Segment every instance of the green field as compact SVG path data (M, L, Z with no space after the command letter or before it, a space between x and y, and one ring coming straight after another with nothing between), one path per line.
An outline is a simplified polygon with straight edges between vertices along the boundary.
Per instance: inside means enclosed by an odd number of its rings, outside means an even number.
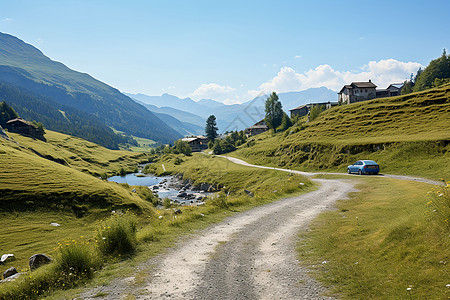
M323 213L316 219L308 232L301 234L298 250L300 259L308 266L314 266L313 272L317 278L328 286L343 299L417 299L447 299L450 295L450 290L447 286L450 273L448 268L450 241L448 219L450 211L450 203L447 203L447 220L434 210L438 209L432 202L444 198L437 196L445 189L423 183L371 177L358 178L357 193L352 193L350 199L338 201L336 210ZM435 193L426 193L435 189ZM411 288L410 293L406 288Z
M412 175L434 179L450 178L450 84L443 87L396 97L375 99L368 101L335 107L324 112L314 121L295 125L283 133L272 134L268 132L254 137L255 141L254 145L244 145L230 155L242 158L251 163L283 167L301 170L317 170L345 172L348 164L360 159L375 159L381 166L382 172L388 173Z

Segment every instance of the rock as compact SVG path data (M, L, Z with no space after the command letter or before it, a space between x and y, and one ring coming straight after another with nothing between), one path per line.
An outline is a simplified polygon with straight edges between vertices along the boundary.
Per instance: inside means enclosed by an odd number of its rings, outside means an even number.
M203 200L203 198L204 197L200 196L195 199L199 201Z
M159 189L159 186L155 185L151 188L153 188L153 190Z
M176 196L182 198L187 197L187 193L185 192L181 192Z
M53 222L49 224L51 225L50 226L58 227L61 226L60 224Z
M173 212L176 214L180 214L183 212L179 209L178 209Z
M4 264L11 261L15 260L15 258L14 254L3 254L1 257L0 262Z
M301 186L305 185L306 184L302 182L298 184L300 185Z
M250 197L254 197L254 195L251 191L244 189L244 192Z
M133 193L136 193L136 189L134 187L132 190Z
M44 254L35 254L30 257L29 262L30 270L33 270L45 264L47 264L51 262L52 260L51 258Z
M3 273L3 278L5 279L13 275L18 273L15 267L12 267L8 269Z

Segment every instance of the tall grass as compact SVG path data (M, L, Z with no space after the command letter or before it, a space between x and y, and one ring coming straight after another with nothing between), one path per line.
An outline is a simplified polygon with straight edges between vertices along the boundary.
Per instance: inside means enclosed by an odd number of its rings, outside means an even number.
M136 234L137 228L137 218L130 214L121 215L117 214L105 221L101 228L97 232L96 238L99 250L102 254L107 256L116 255L129 255L135 252L137 244Z

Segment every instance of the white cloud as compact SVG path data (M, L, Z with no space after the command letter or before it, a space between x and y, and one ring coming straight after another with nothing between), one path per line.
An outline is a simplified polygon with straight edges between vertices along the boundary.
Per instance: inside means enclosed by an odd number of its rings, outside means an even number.
M297 55L293 57L295 58L293 59L299 59L303 57L301 55Z
M335 70L329 65L325 64L309 70L303 73L298 73L290 67L283 67L274 78L267 82L260 85L258 90L247 91L249 95L253 96L257 95L261 92L267 93L273 91L280 92L299 91L311 88L315 88L324 86L333 90L339 90L344 84L348 84L354 81L368 81L370 78L379 88L385 88L391 83L403 82L411 73L415 73L419 67L423 67L420 63L412 62L401 62L394 59L388 59L377 61L371 61L356 71L341 71Z
M197 99L220 99L220 101L224 101L226 98L226 96L235 91L235 89L229 86L222 86L218 84L214 83L210 83L208 84L201 84L190 96Z
M14 20L11 18L6 18L1 20L3 21L1 22L10 22Z

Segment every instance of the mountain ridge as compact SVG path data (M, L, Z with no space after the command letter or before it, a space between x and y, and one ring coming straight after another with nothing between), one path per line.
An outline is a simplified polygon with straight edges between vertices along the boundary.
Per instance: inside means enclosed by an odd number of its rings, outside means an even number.
M62 63L51 60L38 49L11 35L0 33L0 82L10 83L33 92L53 99L60 104L69 106L96 116L108 126L131 135L147 138L165 143L169 143L183 136L166 124L151 112L116 89L94 78L88 74L75 71L69 68Z

